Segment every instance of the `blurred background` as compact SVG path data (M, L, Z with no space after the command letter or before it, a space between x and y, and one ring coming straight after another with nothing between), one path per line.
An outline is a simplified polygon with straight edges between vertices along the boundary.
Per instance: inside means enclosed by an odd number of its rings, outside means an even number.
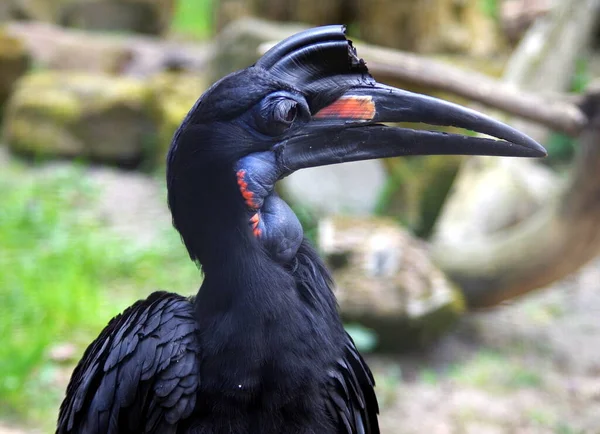
M401 158L306 170L285 180L278 188L299 216L308 235L333 269L343 320L375 372L383 433L600 433L600 219L600 97L594 80L600 72L597 26L600 2L595 0L0 0L0 433L53 432L58 407L73 368L85 348L113 315L158 288L193 295L202 279L171 226L165 195L164 158L173 132L198 96L215 80L232 71L251 65L270 45L310 25L343 23L378 81L451 100L487 112L533 136L550 150L545 161L446 156Z

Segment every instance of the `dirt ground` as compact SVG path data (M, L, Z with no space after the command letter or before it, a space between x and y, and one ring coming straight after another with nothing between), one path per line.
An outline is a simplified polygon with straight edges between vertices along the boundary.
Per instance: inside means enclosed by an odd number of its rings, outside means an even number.
M402 356L370 356L369 360L378 381L377 390L382 409L380 421L383 433L414 434L482 434L513 433L600 434L600 259L590 264L579 273L535 294L488 311L468 314L454 330L426 351ZM91 177L103 186L104 191L97 210L115 229L146 242L152 242L154 228L171 224L163 192L157 180L144 175L97 168L89 172ZM37 432L0 424L0 434L20 434ZM125 204L117 210L112 207L114 203Z
M376 358L371 363L378 376L380 389L379 394L384 399L381 421L383 433L476 434L519 433L600 434L600 261L595 261L576 275L528 297L489 311L468 315L455 330L431 348L419 354L394 358ZM385 373L396 362L400 367L401 379L388 392Z

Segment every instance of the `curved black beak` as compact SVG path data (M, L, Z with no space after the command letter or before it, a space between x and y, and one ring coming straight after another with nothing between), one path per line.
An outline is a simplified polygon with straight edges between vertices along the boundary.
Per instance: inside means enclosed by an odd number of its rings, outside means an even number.
M509 126L476 111L439 99L379 84L351 88L334 102L315 113L307 124L277 147L278 160L284 176L298 169L353 161L409 155L476 155L526 157L543 157L547 155L546 150L533 139ZM408 122L457 127L488 135L498 139L385 126L380 122Z

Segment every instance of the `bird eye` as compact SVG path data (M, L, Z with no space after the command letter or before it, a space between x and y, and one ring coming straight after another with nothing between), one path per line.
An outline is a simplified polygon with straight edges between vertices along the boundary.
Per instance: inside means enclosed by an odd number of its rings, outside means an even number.
M260 131L266 134L274 136L280 135L286 132L303 114L303 105L295 99L282 92L278 92L267 96L257 107L258 109L255 114L256 125Z
M274 119L279 122L287 124L292 124L296 118L297 114L297 102L289 99L285 99L278 102L274 110Z

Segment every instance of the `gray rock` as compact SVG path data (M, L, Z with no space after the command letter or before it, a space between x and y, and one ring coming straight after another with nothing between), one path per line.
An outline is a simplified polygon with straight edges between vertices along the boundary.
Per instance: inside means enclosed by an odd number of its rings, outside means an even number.
M89 30L118 31L124 31L147 34L160 34L168 29L175 7L175 0L162 0L122 1L118 2L103 0L80 0L66 3L64 7L59 10L58 23L65 26L81 28Z
M215 81L232 72L249 66L256 62L260 56L259 47L264 43L282 40L306 28L307 26L292 24L279 24L252 18L246 18L233 22L225 27L215 40L215 56L211 78Z
M13 22L4 27L7 34L23 41L32 57L35 64L42 69L61 70L73 70L91 72L98 72L139 77L146 77L168 70L175 70L203 74L212 58L212 50L209 43L198 44L167 40L150 36L96 33L75 29L69 29L46 23L36 22Z
M8 5L11 18L24 18L34 21L40 21L91 30L118 31L124 31L149 34L160 34L167 30L175 10L175 0L123 0L119 1L105 0L2 0Z
M386 171L380 161L371 160L366 161L306 169L295 173L281 182L282 194L293 205L306 207L319 214L324 215L338 213L358 215L368 215L374 211L381 193L385 185L387 177Z
M2 1L1 3L0 1L0 23L12 19L12 6L10 2L6 1Z
M323 220L319 227L319 246L333 272L337 296L342 316L345 321L359 323L378 332L379 350L401 350L424 346L450 329L464 311L464 302L460 293L430 259L424 243L415 238L391 219L335 217Z

